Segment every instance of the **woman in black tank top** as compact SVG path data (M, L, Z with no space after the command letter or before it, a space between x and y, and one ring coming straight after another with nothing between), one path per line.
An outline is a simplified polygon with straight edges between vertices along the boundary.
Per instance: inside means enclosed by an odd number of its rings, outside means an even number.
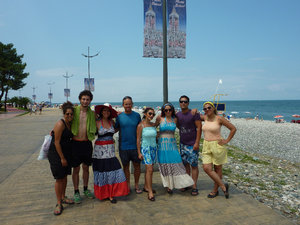
M64 117L55 124L54 128L51 133L52 137L52 141L49 149L48 158L50 165L51 171L53 175L56 180L55 184L55 188L57 203L54 211L54 215L59 215L62 213L63 209L62 203L68 204L72 204L75 202L71 199L69 199L65 196L65 192L67 184L67 175L71 175L71 164L70 160L71 150L71 143L73 135L70 129L74 111L72 103L66 101L62 107Z

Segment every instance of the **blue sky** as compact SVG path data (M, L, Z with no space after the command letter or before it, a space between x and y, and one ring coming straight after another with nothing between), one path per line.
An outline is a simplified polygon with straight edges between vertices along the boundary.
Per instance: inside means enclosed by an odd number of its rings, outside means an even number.
M80 54L86 54L89 45L91 56L99 51L99 55L91 60L91 77L95 78L94 102L119 102L126 95L131 95L135 101L163 101L162 79L163 69L162 59L143 58L143 0L88 0L84 1L72 0L59 1L55 0L1 0L0 15L0 41L6 44L13 43L19 54L24 54L24 60L27 64L26 71L31 74L26 80L27 85L20 91L9 91L9 97L21 95L31 97L33 92L32 87L37 86L36 93L38 102L47 100L49 89L48 82L56 82L52 87L53 97L52 102L64 102L65 78L61 77L67 73L75 75L68 80L71 91L70 101L76 102L78 94L83 88L83 80L87 75L87 59ZM217 92L229 94L223 100L255 100L300 99L300 0L187 0L187 42L186 59L168 59L169 101L177 100L180 95L186 94L194 101L209 100L215 92L219 79L223 81Z

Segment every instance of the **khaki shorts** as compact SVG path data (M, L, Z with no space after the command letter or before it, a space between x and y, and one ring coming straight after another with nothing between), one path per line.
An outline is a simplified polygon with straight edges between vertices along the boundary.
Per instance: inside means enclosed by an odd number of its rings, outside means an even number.
M203 164L208 164L221 165L227 163L227 150L225 147L218 144L218 141L208 141L204 140L203 145L202 156L202 160Z

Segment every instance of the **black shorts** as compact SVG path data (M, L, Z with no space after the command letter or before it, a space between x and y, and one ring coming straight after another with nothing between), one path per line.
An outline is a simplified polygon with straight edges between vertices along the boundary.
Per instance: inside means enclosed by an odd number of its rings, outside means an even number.
M60 157L57 152L55 148L56 147L51 146L49 150L48 157L49 162L51 171L54 178L55 179L62 179L68 175L71 175L71 168L70 157L68 157L65 153L64 156L69 164L65 167L62 166Z
M72 167L76 167L80 166L81 163L83 163L88 166L90 166L92 163L92 155L93 149L92 142L90 141L79 141L73 140L72 143Z
M134 150L119 150L119 155L121 159L121 161L123 165L124 166L128 165L130 161L137 163L140 163L141 161L138 157L138 153L136 149Z

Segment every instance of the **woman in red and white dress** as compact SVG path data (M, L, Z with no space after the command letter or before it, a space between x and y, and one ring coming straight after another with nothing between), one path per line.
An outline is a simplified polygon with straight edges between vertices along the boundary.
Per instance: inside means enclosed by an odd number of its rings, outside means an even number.
M112 108L110 104L107 103L103 105L97 105L95 108L96 113L99 115L100 119L96 123L98 131L98 138L95 142L93 157L94 186L94 193L97 198L101 200L105 199L109 199L111 203L115 203L118 201L114 197L128 195L129 191L125 176L125 175L119 161L115 155L114 141L113 136L115 132L113 118L117 117L117 112Z

